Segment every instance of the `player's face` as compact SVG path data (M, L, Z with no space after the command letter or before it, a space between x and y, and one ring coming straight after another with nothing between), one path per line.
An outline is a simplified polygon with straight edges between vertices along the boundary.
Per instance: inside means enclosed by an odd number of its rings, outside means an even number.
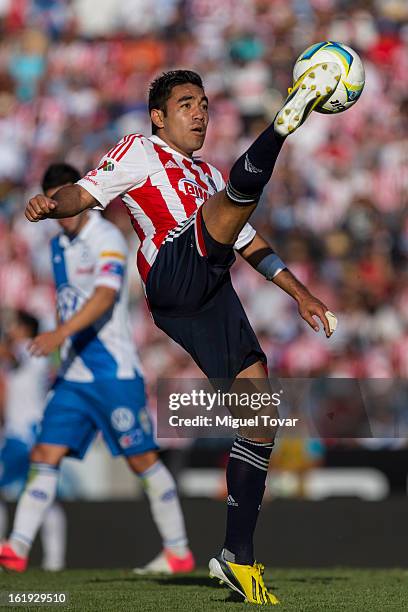
M57 219L58 223L65 233L70 236L75 236L80 230L84 224L87 215L86 211L80 214L73 217L66 218L62 219ZM67 182L66 184L51 188L45 191L45 195L51 199L57 191L63 187L72 184Z
M209 119L208 108L208 100L202 88L192 84L183 84L174 87L166 105L166 113L159 111L152 111L152 118L156 119L155 113L157 113L157 120L154 121L160 129L159 136L173 148L188 156L202 147L204 142Z

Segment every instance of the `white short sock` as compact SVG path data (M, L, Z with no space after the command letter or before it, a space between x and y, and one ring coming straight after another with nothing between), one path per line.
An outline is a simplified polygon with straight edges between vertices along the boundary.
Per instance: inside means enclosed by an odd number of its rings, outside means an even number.
M45 516L40 533L42 542L43 554L42 568L45 570L56 571L62 570L65 566L66 538L66 518L64 510L60 504L55 503L49 507Z
M179 501L175 482L169 471L159 459L154 465L140 475L144 487L149 501L153 519L161 536L163 543L163 547L169 550L177 556L182 557L186 555L188 551L188 543L185 528L184 519Z
M12 532L9 539L10 544L17 554L23 556L27 556L31 548L34 539L40 526L43 522L47 511L55 499L59 472L57 467L42 463L32 463L25 488L18 502Z

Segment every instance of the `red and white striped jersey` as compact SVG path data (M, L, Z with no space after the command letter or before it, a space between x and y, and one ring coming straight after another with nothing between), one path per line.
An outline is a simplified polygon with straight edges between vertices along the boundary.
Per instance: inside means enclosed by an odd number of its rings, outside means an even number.
M98 209L104 209L115 196L121 196L127 208L133 226L141 242L137 257L137 264L142 279L145 283L148 273L167 234L181 222L190 217L203 203L208 197L223 189L225 184L221 174L216 168L198 159L191 159L172 149L161 139L154 135L148 138L138 134L132 134L126 136L102 158L97 168L91 171L77 183L89 192L99 203ZM239 235L234 247L239 250L252 240L256 231L247 223Z

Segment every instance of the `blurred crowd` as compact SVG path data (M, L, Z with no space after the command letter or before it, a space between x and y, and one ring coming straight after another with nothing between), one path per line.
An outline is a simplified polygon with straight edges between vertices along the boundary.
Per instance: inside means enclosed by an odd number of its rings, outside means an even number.
M273 177L254 216L253 225L270 240L293 272L340 317L338 329L330 341L308 329L290 298L239 260L233 270L234 282L269 360L270 368L281 376L312 376L323 373L341 377L406 377L408 373L408 219L407 205L408 45L408 5L405 0L159 0L0 0L0 297L2 325L12 309L23 308L39 317L44 328L53 327L54 305L47 241L57 230L53 221L30 225L23 217L25 202L38 191L42 173L50 162L65 160L86 173L125 132L151 133L146 103L148 84L158 73L173 67L192 68L202 74L210 101L210 126L203 156L227 174L232 162L273 117L290 85L293 61L307 45L322 40L338 40L350 45L362 56L366 71L366 86L360 101L350 111L334 116L314 114L285 145ZM113 201L106 215L118 223L132 244L131 307L132 332L140 351L149 383L154 383L159 376L197 375L192 360L152 325L133 263L136 240L121 202Z

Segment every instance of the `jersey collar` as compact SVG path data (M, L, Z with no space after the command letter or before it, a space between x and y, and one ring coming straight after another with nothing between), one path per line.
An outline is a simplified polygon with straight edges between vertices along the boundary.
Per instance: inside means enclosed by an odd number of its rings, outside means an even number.
M60 246L66 247L72 244L78 240L82 241L86 239L92 231L95 225L97 224L101 217L99 211L88 211L88 220L87 222L76 236L71 240L69 238L66 234L62 233L60 235Z
M165 141L156 135L152 135L147 139L154 143L159 145L160 146L165 150L175 155L177 155L189 161L194 163L200 159L200 158L193 157L191 158L170 147Z

